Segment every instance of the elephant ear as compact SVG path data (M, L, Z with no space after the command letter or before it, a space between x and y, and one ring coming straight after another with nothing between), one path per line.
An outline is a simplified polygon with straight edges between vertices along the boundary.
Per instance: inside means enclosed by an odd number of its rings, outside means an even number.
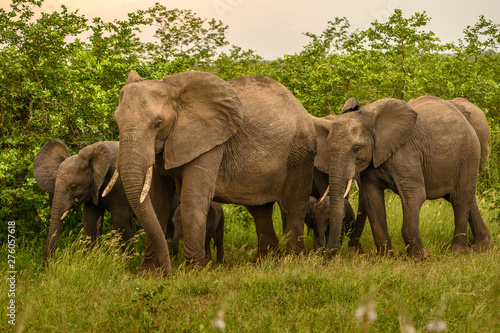
M340 114L348 113L349 112L358 111L360 107L358 100L354 97L350 97L345 103L342 109Z
M69 152L63 141L56 139L51 139L39 150L34 159L33 166L34 176L38 185L44 190L54 193L56 178L59 167L64 160L70 156Z
M311 116L316 131L317 149L317 153L314 162L314 166L321 171L327 174L329 173L329 166L330 156L327 141L327 139L330 133L331 121L335 116L329 115L328 119L322 118L318 118Z
M92 191L92 198L94 205L98 205L99 201L99 191L102 185L103 185L104 179L111 165L113 153L103 142L98 142L91 145L85 147L81 149L78 155L82 160L87 163L91 171L93 180Z
M164 151L165 169L171 169L186 164L202 154L221 144L234 135L241 125L243 116L242 104L236 92L231 85L217 76L208 73L192 71L177 74L166 77L163 81L174 91L173 104L177 111L177 118L165 142Z
M361 114L367 116L370 121L368 128L372 128L374 138L373 159L373 163L374 167L378 167L384 162L400 147L408 141L412 134L417 120L418 114L411 107L408 103L396 99L388 98L379 100L361 108Z

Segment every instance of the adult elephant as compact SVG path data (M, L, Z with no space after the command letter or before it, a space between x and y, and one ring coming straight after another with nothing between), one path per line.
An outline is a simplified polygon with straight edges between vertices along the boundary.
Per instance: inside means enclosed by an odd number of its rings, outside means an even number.
M182 227L184 235L184 254L188 264L206 265L204 246L207 214L211 200L245 205L254 217L258 238L258 254L263 255L271 248L277 248L278 240L272 224L272 211L274 202L278 202L287 223L287 252L304 252L303 229L309 195L311 191L314 156L317 150L313 124L307 112L288 90L276 81L260 76L245 76L227 82L209 73L197 72L185 72L169 76L162 80L144 80L135 72L130 72L126 86L121 89L119 105L114 115L120 131L120 147L118 167L128 199L157 255L157 266L167 274L171 273L168 247L148 195L148 178L152 165L159 162L163 173L175 180L176 188L180 193Z
M321 134L327 137L330 155L330 181L331 215L330 242L326 247L335 251L340 246L343 205L343 194L349 180L358 172L361 176L360 192L364 192L366 197L365 203L378 253L387 253L393 250L387 227L384 197L384 189L388 188L400 195L403 207L403 223L402 232L409 256L418 261L425 259L428 255L420 237L418 228L420 207L426 199L446 198L452 203L455 217L455 232L451 250L468 253L467 226L468 215L473 216L471 227L478 249L486 248L491 245L490 234L480 215L476 202L475 193L480 157L480 144L474 130L462 114L448 102L435 98L421 98L408 103L393 99L383 99L362 107L359 111L347 113L325 122Z
M71 156L63 141L56 139L50 139L36 154L33 164L34 175L37 182L41 188L54 194L53 198L49 230L44 259L46 264L49 257L55 249L61 233L63 220L70 208L82 204L84 205L83 222L85 233L94 243L100 233L100 225L99 220L103 221L105 209L111 212L110 220L115 230L121 232L121 238L124 243L132 237L132 223L133 213L125 195L120 179L118 179L113 189L105 199L101 197L102 192L111 179L114 172L118 153L119 143L106 141L94 143L81 149L78 154Z
M311 115L317 134L317 154L315 158L315 163L312 195L318 199L324 197L329 189L329 173L331 160L329 146L327 142L327 135L325 135L325 120L333 121L338 116L333 114L322 118L317 118ZM343 221L343 229L350 239L349 246L356 247L357 250L362 251L359 241L366 222L366 211L364 205L364 193L359 193L358 202L358 211L354 219L354 223L351 215L352 209L348 200L350 185L344 194L344 206ZM315 238L320 248L325 246L325 239L329 237L327 233L329 220L329 215L325 216L325 203L321 203L316 209L316 216L319 217L318 221L320 226L319 231L315 231ZM350 112L359 110L360 105L357 99L353 97L347 100L341 110L340 115ZM352 178L359 184L359 173ZM315 223L312 219L311 224Z

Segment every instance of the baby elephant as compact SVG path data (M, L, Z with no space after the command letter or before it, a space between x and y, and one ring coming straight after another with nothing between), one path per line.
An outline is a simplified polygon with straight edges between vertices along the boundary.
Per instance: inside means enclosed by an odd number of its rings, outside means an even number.
M316 201L314 197L311 197L309 202L310 210L310 218L305 220L308 227L314 231L315 239L314 243L316 249L323 247L325 247L325 241L328 242L328 235L330 216L330 197L326 196L323 200ZM343 234L347 234L352 231L352 227L355 219L355 214L348 200L344 198Z
M224 213L221 204L216 202L212 202L209 209L207 216L205 243L205 254L207 262L212 260L210 245L213 237L217 252L217 261L222 264L224 256L223 242L224 228ZM172 254L175 255L178 253L179 245L179 239L183 236L180 204L176 209L172 219L174 227L174 231L172 243Z
M105 210L111 211L111 222L115 230L122 232L122 241L127 242L132 237L132 223L133 213L125 195L119 178L112 190L104 199L101 195L114 173L118 150L119 142L98 142L81 149L78 154L71 156L63 141L56 139L50 139L36 154L33 164L34 176L38 184L42 189L53 193L52 207L49 230L45 254L45 263L55 249L62 230L62 221L71 207L84 204L83 222L86 235L94 242L100 233L100 219L102 221Z

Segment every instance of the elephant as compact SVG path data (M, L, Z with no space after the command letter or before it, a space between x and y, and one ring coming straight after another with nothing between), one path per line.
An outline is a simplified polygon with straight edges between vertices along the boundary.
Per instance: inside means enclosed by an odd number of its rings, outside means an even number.
M330 213L330 198L327 196L320 200L316 200L312 206L311 211L311 217L307 224L309 228L313 230L315 239L315 249L325 248L325 239L328 243L328 231L330 224L329 225ZM355 215L353 210L347 199L344 199L343 229L342 234L349 234L353 226L355 219ZM312 203L311 199L309 203Z
M50 139L37 153L33 162L34 175L37 183L41 188L53 194L53 198L49 230L44 259L45 265L55 249L62 230L62 222L68 211L72 206L84 205L83 219L84 229L91 242L95 242L100 233L101 226L98 220L102 222L105 210L111 212L111 222L115 230L121 232L121 240L125 243L132 237L132 227L133 211L127 200L120 179L117 180L115 185L107 197L102 198L101 194L114 173L119 146L118 142L101 141L85 147L80 150L78 154L71 156L64 142L58 139Z
M120 145L117 168L121 176L125 192L134 212L144 229L148 243L155 251L156 259L143 268L154 271L159 270L168 276L172 272L168 246L148 195L149 181L153 164L166 176L173 180L180 197L185 260L189 266L206 266L204 249L207 215L211 201L244 205L254 218L258 237L258 256L266 255L270 250L278 249L278 239L272 223L273 204L277 201L282 211L282 218L286 221L287 253L305 253L303 235L305 217L309 195L311 191L316 143L313 124L306 110L285 87L276 81L262 76L252 75L240 77L227 82L214 75L205 72L189 71L168 76L162 80L145 80L132 70L125 85L121 88L119 104L114 114L119 129Z
M214 240L214 244L217 250L217 262L222 263L224 259L223 239L224 233L224 212L221 204L216 202L212 202L207 215L205 239L205 257L207 262L212 260L210 244L212 239ZM175 211L172 220L174 227L172 242L172 254L175 255L178 253L179 245L179 241L183 234L182 230L181 209L179 204Z
M329 173L330 154L328 145L326 140L326 136L321 133L324 130L322 125L323 121L316 121L317 118L311 115L316 131L319 131L317 138L317 154L315 158L315 164L313 182L313 190L312 195L318 199L329 192ZM344 203L346 206L344 212L343 227L344 233L350 237L349 246L354 247L360 252L363 252L359 241L366 222L366 214L363 201L363 194L359 192L358 209L354 222L350 217L350 212L353 211L348 200L349 188L344 194L345 198ZM322 226L319 230L322 230L321 235L315 234L316 237L321 237L321 242L316 238L319 244L323 247L325 243L325 237L328 235L323 232L329 228L324 224L329 222L329 217L324 216L326 204L323 202L317 210L322 212L321 214L317 213L320 218ZM350 97L345 103L341 110L340 114L346 113L359 110L360 105L356 98ZM331 114L327 116L319 119L329 120L333 120L338 116ZM360 182L359 173L353 177L357 184Z
M488 159L490 130L488 124L487 119L483 111L465 98L457 98L448 101L460 111L470 123L477 135L481 146L481 161L479 170L481 170L481 165ZM359 241L366 221L366 212L358 210L358 214L351 232L350 237L349 246L354 246L362 251ZM359 110L359 103L356 98L352 97L347 101L342 109L341 114ZM429 100L433 99L440 100L440 98L429 96L422 96L420 100ZM363 206L364 193L360 191L359 196L360 206ZM354 178L359 182L359 175Z
M342 218L344 203L342 197L348 182L358 172L361 178L360 190L365 196L364 202L378 254L393 254L391 241L388 233L383 189L390 189L401 197L403 209L403 223L402 232L409 257L416 261L425 260L429 255L421 240L418 226L420 207L426 199L444 198L452 203L455 219L455 232L451 249L457 252L469 252L467 233L467 222L469 217L476 248L480 250L491 246L491 235L480 214L475 197L478 170L481 156L479 140L473 128L465 118L451 103L435 97L423 97L408 102L389 98L379 100L329 121L320 119L315 120L316 128L323 128L318 132L328 144L330 156L329 173L330 201L330 237L327 247L333 255L340 247Z

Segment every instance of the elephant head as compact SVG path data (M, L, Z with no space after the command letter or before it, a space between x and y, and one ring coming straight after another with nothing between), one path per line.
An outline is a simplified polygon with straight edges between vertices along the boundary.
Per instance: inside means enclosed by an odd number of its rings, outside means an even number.
M417 113L404 101L393 99L383 99L360 108L359 110L349 110L341 115L325 119L313 119L316 129L318 144L318 154L324 154L316 157L315 166L320 170L329 174L330 218L330 227L328 231L326 248L336 251L340 246L342 234L342 222L344 214L344 194L349 182L357 174L371 166L376 168L389 159L394 152L410 138L417 119ZM320 143L326 144L327 149L320 150Z
M171 170L186 164L229 139L239 128L242 121L241 102L231 85L214 75L201 72L185 72L169 76L162 80L144 80L135 72L130 72L126 86L121 89L119 105L114 115L119 128L120 140L119 156L117 167L121 177L125 192L133 210L144 229L156 252L158 263L164 270L164 274L171 274L171 268L166 241L148 195L148 191L151 171L157 156L161 156L164 170Z
M62 221L71 207L91 200L97 206L99 199L99 190L110 167L113 152L101 142L85 147L76 155L70 156L68 149L62 141L57 139L51 139L36 154L33 164L34 175L37 182L41 188L54 194L53 199L48 238L45 254L45 262L55 249L62 230Z

